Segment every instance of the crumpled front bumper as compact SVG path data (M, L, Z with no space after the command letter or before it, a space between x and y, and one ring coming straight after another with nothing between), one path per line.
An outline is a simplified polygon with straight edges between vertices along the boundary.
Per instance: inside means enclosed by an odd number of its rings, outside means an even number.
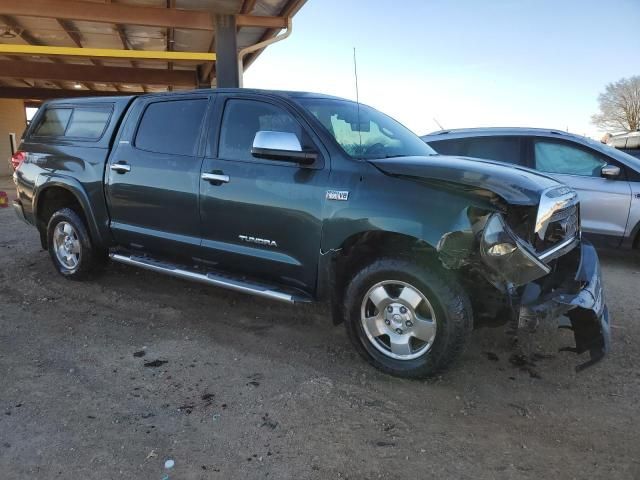
M575 274L573 281L547 295L540 296L534 300L521 304L519 315L519 326L536 325L542 321L565 315L570 322L560 323L560 327L573 330L575 339L575 346L561 349L579 354L589 352L590 360L576 367L577 372L600 361L610 351L610 325L609 312L605 302L601 276L601 271L597 252L591 244L583 241L581 245L579 265Z

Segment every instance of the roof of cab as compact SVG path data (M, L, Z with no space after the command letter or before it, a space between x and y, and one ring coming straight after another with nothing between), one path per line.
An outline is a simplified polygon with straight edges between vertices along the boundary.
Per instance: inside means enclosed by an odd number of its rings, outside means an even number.
M214 93L237 93L250 94L296 98L318 98L338 100L349 100L339 97L320 93L300 91L274 90L242 88L215 88L213 89L198 89L175 92L163 92L140 95L142 97L175 96L190 95L211 91Z
M65 98L50 100L44 103L46 105L81 105L105 103L123 105L127 105L135 96L128 95L130 96L98 96L92 97L70 98Z
M500 135L548 135L550 134L564 136L574 136L573 134L559 130L539 128L521 127L482 127L478 128L444 129L443 130L435 131L425 135L422 135L421 138L443 136L461 136Z
M338 100L352 102L350 100L339 97L319 93L298 91L272 90L240 88L217 88L215 89L197 89L181 91L151 93L140 95L117 96L119 95L73 98L64 98L46 101L45 105L74 105L104 103L114 103L127 105L135 98L153 98L172 97L189 96L197 94L208 93L212 91L216 93L235 93L252 94L276 97L282 97L296 100L304 98L312 99L317 99Z

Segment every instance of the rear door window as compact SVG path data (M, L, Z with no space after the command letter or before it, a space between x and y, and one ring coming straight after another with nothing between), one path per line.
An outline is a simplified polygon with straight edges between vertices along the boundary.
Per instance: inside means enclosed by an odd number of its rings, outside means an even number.
M452 155L472 157L499 161L512 164L525 165L525 160L522 151L522 141L521 137L513 136L489 136L485 137L472 137L433 141L428 143L439 153L445 155Z
M601 177L601 169L606 163L603 159L596 154L569 144L557 142L540 140L536 140L534 149L536 169L543 172L550 173L597 177Z
M467 139L466 156L499 161L507 163L522 165L525 163L521 152L521 141L520 137L512 136L491 136L487 137L479 137Z
M465 143L464 139L451 139L449 140L428 141L429 145L434 149L440 154L445 155L465 155L464 151L465 147Z
M47 108L44 113L42 118L36 128L33 135L40 137L47 137L64 136L65 131L72 113L72 108Z
M198 140L208 101L205 97L197 99L184 99L155 102L148 105L140 122L135 140L136 148L152 152L170 154L191 156L197 154Z

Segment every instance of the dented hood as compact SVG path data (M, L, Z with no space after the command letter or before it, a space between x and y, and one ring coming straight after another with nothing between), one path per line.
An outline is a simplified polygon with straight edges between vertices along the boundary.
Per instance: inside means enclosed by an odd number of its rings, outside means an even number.
M383 172L391 175L404 176L472 188L484 189L492 192L504 199L508 203L518 205L537 205L543 190L558 185L556 181L529 169L494 161L475 159L464 157L434 155L426 157L396 157L384 159L368 160Z

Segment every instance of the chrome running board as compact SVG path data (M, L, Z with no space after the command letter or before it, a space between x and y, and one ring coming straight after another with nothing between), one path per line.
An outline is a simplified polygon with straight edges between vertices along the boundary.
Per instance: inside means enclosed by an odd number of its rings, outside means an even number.
M168 263L157 261L147 257L133 256L113 252L108 255L113 261L142 268L153 271L189 280L253 295L289 303L309 303L311 298L300 294L287 292L275 287L238 279L221 273L200 273L184 269Z

